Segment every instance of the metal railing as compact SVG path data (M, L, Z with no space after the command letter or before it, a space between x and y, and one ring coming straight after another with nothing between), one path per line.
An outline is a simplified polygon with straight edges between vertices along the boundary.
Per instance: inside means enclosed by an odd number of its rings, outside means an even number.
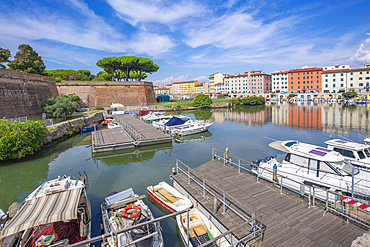
M146 137L137 130L131 125L125 121L120 117L116 115L114 115L115 120L121 125L121 128L125 130L135 141L139 141L143 139L146 139Z
M227 151L225 152L212 147L212 159L217 159L221 161L226 165L230 165L238 169L239 174L242 171L255 176L257 184L261 178L267 181L274 183L280 187L280 193L282 194L284 188L294 192L308 199L308 207L314 207L317 199L325 205L325 212L332 211L344 217L348 220L354 221L362 225L370 228L370 219L368 219L368 215L370 212L370 205L369 203L370 195L353 190L361 183L366 183L366 187L370 181L366 179L361 180L352 175L352 181L351 190L347 190L346 194L341 193L338 189L333 191L329 191L330 186L324 182L320 183L324 186L320 187L312 183L310 184L302 183L288 177L287 175L291 175L298 176L295 174L285 172L284 175L275 170L261 167L256 164L249 162L235 156L230 155ZM358 170L367 174L370 173L368 169L357 168L353 167L352 170L352 174L355 174ZM321 179L326 176L331 176L325 174ZM300 168L297 168L297 173ZM323 185L328 185L327 187Z
M8 120L14 121L18 121L20 123L27 121L27 116L22 116L24 117L20 117L8 118Z
M250 225L250 233L243 237L239 239L236 243L232 243L233 232L238 229L245 226L245 224L240 225L237 229L233 229L233 231L228 233L230 237L230 241L231 246L239 246L245 240L250 237L255 237L260 235L261 239L263 238L262 215L257 218L254 212L251 215L251 219L248 219L237 211L232 206L227 204L226 197L227 193L226 193L215 185L210 186L206 184L205 179L201 180L195 176L192 177L191 168L179 160L177 158L176 163L176 173L179 174L181 173L187 176L188 185L192 181L202 189L203 197L207 194L211 195L214 199L214 213L217 213L220 202L222 206L222 214L226 213L226 208L242 219L244 221ZM216 190L211 187L216 187ZM217 190L222 192L220 194ZM222 199L220 198L222 193ZM211 191L213 189L214 193Z

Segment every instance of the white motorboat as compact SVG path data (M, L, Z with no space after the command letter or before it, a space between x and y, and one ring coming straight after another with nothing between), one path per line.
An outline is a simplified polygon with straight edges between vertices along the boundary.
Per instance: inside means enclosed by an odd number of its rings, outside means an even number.
M174 188L165 182L161 182L157 185L152 186L148 186L147 189L148 195L150 196L162 206L166 209L172 212L182 211L183 210L192 207L192 205L191 201Z
M118 128L122 126L115 121L114 119L113 121L109 122L108 125L108 129Z
M123 191L111 195L105 198L101 206L102 223L103 225L104 233L110 233L112 234L125 228L154 219L153 215L149 208L141 199L145 198L145 195L139 196L130 188ZM164 246L163 239L159 222L157 222L146 226L134 229L130 231L117 234L117 240L113 237L108 237L106 242L104 242L102 246L107 246L111 247L120 246L133 246L142 247L140 246L160 247Z
M184 136L188 135L195 134L207 131L213 124L213 123L208 120L204 121L205 120L198 120L192 121L194 120L190 120L185 123L185 124L177 126L176 126L171 130L171 134L175 135Z
M279 155L275 157L268 157L265 159L259 160L254 164L258 165L251 170L256 174L258 169L259 176L267 180L273 181L273 168L276 167L278 175L284 177L289 178L283 180L283 185L291 190L307 194L309 189L299 183L320 188L316 192L316 197L322 200L326 200L326 190L335 192L339 192L345 195L351 195L353 187L354 197L364 200L369 200L370 192L369 173L365 171L360 171L352 166L350 163L346 162L344 157L337 152L322 147L295 141L290 140L282 142L278 141L269 144L269 146L287 153L286 155ZM280 183L279 178L277 182Z
M331 150L333 150L339 153L347 159L350 160L352 165L360 167L369 168L370 168L370 145L366 144L363 144L350 141L347 141L339 139L333 139L325 142L326 145L327 143L327 148Z
M183 125L186 122L190 120L190 117L189 117L182 115L173 115L175 116L168 115L170 116L165 116L162 120L155 122L152 123L153 126L161 130L166 131L167 129L167 131L171 130L172 127L177 126Z
M30 247L50 245L64 245L73 244L90 238L91 234L91 206L86 194L87 186L87 177L86 175L78 180L71 179L70 177L65 176L45 182L32 192L23 202L15 215L10 221L6 222L4 227L0 232L0 240L7 246L11 247L15 241L19 241L17 246L21 247L26 246Z
M193 247L198 246L222 234L213 223L201 212L198 209L194 208L189 211L189 247ZM181 237L186 246L188 242L188 230L187 213L184 213L176 216L176 220L178 228L179 228ZM211 245L206 245L209 246L230 247L230 243L224 236L216 241Z

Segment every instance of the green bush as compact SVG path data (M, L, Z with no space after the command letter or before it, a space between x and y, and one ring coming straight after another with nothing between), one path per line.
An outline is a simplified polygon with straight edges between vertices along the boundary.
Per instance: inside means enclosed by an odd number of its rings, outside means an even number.
M41 108L44 113L52 114L53 117L58 118L62 116L63 115L70 115L74 113L76 111L77 107L77 102L72 100L70 97L56 97L55 99L51 98L42 102L41 103Z
M219 95L218 94L217 99L224 99L225 97L225 95L221 94L223 95Z
M231 103L234 105L260 105L265 104L265 98L261 96L257 97L255 96L251 96L253 97L241 98L232 99L228 102Z
M95 106L95 110L104 110L104 107L100 106L96 107Z
M212 103L212 99L207 95L202 94L197 96L196 97L194 100L193 105L195 107L209 107Z
M36 121L28 121L21 123L17 121L12 121L4 118L0 120L0 160L9 159L19 159L27 155L31 155L38 151L44 143L46 136L46 128L42 122Z
M341 95L345 98L353 98L357 96L357 93L355 92L346 92Z

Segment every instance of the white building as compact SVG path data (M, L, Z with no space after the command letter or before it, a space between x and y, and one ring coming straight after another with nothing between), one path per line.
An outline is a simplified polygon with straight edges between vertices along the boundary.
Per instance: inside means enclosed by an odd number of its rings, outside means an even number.
M168 95L170 94L170 90L167 88L163 88L153 87L155 95L162 95L160 94Z
M222 94L226 93L224 86L224 85L223 81L222 83L219 83L215 84L215 93L218 94Z
M228 76L228 74L216 73L209 76L209 93L216 93L215 90L215 84L222 83L224 82L224 77Z
M350 69L347 74L348 87L348 91L354 91L358 93L366 92L370 92L370 65L365 64L365 68L354 69Z
M335 65L333 66L327 66L323 67L323 71L330 70L339 70L350 69L350 66L348 65Z
M271 92L271 75L267 74L262 70L260 71L252 71L246 72L242 74L231 75L225 76L224 81L225 92L228 93L240 94L243 93L262 93Z
M281 92L289 92L288 85L288 72L284 70L281 70L281 71L273 73L272 74L272 92L280 93Z
M331 69L323 70L322 74L321 75L321 83L322 93L336 93L347 92L349 91L347 81L347 75L350 70L349 69L349 65L348 68L342 69L333 70Z

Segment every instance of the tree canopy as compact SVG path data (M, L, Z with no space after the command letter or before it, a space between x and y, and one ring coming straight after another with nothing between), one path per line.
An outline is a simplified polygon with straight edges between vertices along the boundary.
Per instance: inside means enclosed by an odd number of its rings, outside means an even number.
M88 70L77 70L67 69L69 70L61 69L57 69L55 70L46 70L47 75L55 78L57 82L64 80L86 81L88 81L92 80L95 76L91 74L92 73Z
M45 66L43 61L36 51L34 51L32 47L26 44L23 44L18 46L18 51L14 57L14 60L9 62L7 65L12 70L41 75L46 75L45 70Z
M10 62L9 58L11 57L10 51L9 49L5 49L0 47L0 68L5 68L6 66L1 63L6 63Z
M101 59L97 61L96 66L103 68L105 72L110 73L112 82L115 79L120 80L124 78L127 82L130 79L134 79L141 80L146 78L148 74L154 73L159 69L158 65L148 58L139 57L133 56L124 56L120 57L106 57Z

